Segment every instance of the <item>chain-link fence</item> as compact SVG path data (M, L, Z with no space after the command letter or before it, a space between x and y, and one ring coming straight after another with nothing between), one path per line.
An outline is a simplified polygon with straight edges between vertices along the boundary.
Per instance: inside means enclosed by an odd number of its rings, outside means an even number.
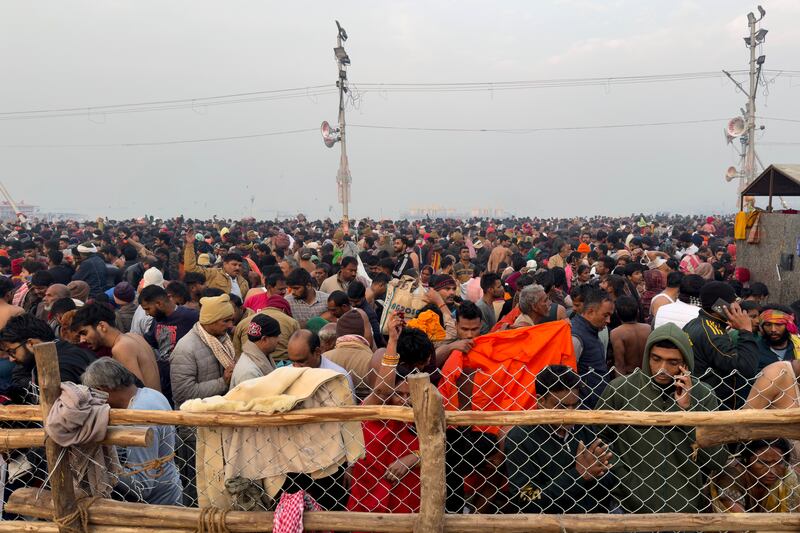
M505 425L467 425L449 420L445 435L446 513L542 513L793 512L800 510L800 446L787 426L726 428L628 424L518 424L510 414ZM152 463L129 462L130 447L115 449L126 476L115 487L111 497L118 500L240 510L274 510L283 492L306 491L323 509L394 513L420 511L420 448L414 423L395 420L346 420L256 427L164 427L158 428ZM737 374L689 376L664 370L655 376L639 369L628 376L579 374L566 366L536 368L511 361L492 370L462 367L431 373L448 412L559 410L565 409L645 412L721 411L735 408L778 409L800 406L799 384L790 364L772 366L751 380ZM340 389L321 386L289 406L255 388L249 400L240 395L234 403L205 406L204 411L280 411L351 405L364 400L364 386L360 397L344 398ZM42 448L5 451L2 471L5 501L19 487L47 488L47 467ZM398 381L395 394L384 403L395 406L409 406L408 390ZM38 423L4 422L4 428L41 427ZM369 385L375 377L351 374L353 382ZM5 511L4 520L21 518ZM731 392L720 398L718 390Z

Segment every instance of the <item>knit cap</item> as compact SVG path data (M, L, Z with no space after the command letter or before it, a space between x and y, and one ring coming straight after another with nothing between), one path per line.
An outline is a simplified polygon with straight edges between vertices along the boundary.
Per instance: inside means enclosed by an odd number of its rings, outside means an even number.
M143 283L142 288L147 287L152 285L156 285L163 288L164 286L164 280L163 275L160 270L155 267L151 267L143 274Z
M128 303L133 301L135 297L135 291L133 287L130 283L123 281L116 285L114 288L113 294L115 298L121 301Z
M200 299L200 303L201 307L200 312L199 321L201 325L209 324L230 317L234 316L234 310L233 306L230 302L230 298L228 294L224 294L216 297L205 297Z

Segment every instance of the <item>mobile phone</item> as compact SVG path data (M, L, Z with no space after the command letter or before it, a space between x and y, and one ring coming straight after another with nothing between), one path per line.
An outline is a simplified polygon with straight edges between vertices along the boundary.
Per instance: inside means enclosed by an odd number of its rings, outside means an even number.
M716 302L712 305L712 309L718 314L723 317L727 317L731 304L719 297Z
M691 375L690 371L687 369L683 369L680 374L674 377L674 381L676 382L678 381L678 377L683 376L687 376Z

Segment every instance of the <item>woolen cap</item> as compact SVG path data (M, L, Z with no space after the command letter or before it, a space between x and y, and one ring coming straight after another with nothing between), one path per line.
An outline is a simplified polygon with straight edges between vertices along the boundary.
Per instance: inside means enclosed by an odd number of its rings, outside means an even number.
M124 281L117 284L114 288L113 294L115 298L121 301L126 302L132 302L135 297L135 291L133 287L130 283Z
M253 317L247 331L248 337L256 338L257 340L266 337L278 337L281 333L280 326L277 320L264 314L256 314Z
M200 310L199 321L201 325L209 324L230 317L234 316L234 310L233 306L230 302L230 298L228 294L224 294L216 297L205 297L200 299Z
M363 336L365 331L365 324L362 315L357 310L353 309L340 316L336 323L336 333L337 337L354 334Z
M143 288L153 285L156 285L163 288L164 286L164 280L163 275L160 270L155 267L151 267L144 273L143 278Z

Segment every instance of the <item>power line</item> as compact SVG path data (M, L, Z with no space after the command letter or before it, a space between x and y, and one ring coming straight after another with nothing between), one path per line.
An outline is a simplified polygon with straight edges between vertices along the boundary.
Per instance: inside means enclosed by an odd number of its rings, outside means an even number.
M84 113L90 111L105 112L119 108L140 107L148 108L152 106L183 104L210 105L214 100L229 99L235 99L247 97L259 97L263 96L301 93L300 96L304 96L309 90L332 89L331 84L281 89L236 93L211 96L182 99L156 100L130 103L88 106L5 112L0 112L0 116L26 115L31 114L45 113L78 112Z
M328 83L292 88L244 92L183 99L165 99L117 104L80 106L0 112L0 120L21 120L84 116L122 114L182 109L194 109L251 102L306 98L312 99L321 96L336 94L337 89ZM697 80L723 77L722 72L707 71L682 73L629 76L618 76L509 81L418 83L383 83L371 82L357 85L361 92L398 93L479 92L575 87L646 84ZM769 70L776 75L800 75L800 71L790 70ZM746 71L729 71L738 75Z
M470 133L525 134L552 131L569 131L611 129L687 125L726 121L724 118L694 120L611 124L571 126L544 127L540 128L461 128L439 127L413 127L386 125L352 124L347 127L354 128L404 131ZM263 137L287 135L317 131L317 127L300 129L232 136L192 139L120 143L59 144L16 144L0 145L0 148L14 149L61 148L118 148L186 144L243 140Z
M673 121L594 125L549 127L535 128L506 128L502 129L490 128L445 128L423 127L411 127L393 126L352 124L351 127L371 129L417 131L438 132L488 133L496 133L519 134L553 131L563 131L609 129L662 126L697 124L715 122L722 122L727 119L707 119L680 121Z
M414 87L455 87L464 86L486 88L498 87L506 85L513 86L543 86L552 85L556 86L581 85L603 85L609 83L618 84L668 81L673 80L678 81L714 78L722 78L726 75L721 71L704 71L698 72L629 76L614 76L600 77L544 79L540 80L471 82L421 83L417 82L403 83L363 83L359 86ZM791 76L800 75L800 70L774 70L764 69L763 72ZM743 74L749 72L745 70L731 70L730 73L737 74Z
M200 109L210 107L251 102L279 100L298 98L313 98L330 94L335 94L336 90L332 88L325 90L316 89L303 92L290 92L268 95L232 98L222 96L203 99L177 100L169 103L139 104L128 104L105 106L96 106L81 108L66 108L59 110L16 111L14 112L0 113L0 121L11 120L23 120L82 116L86 117L111 115L182 109Z
M241 140L265 137L288 135L316 131L320 128L306 128L301 129L261 133L233 136L207 138L144 142L120 143L82 144L26 144L0 145L0 148L88 148L129 147L170 145L215 142Z
M800 123L800 119L781 118L773 117L757 117L763 120L768 120L784 122L796 123Z

